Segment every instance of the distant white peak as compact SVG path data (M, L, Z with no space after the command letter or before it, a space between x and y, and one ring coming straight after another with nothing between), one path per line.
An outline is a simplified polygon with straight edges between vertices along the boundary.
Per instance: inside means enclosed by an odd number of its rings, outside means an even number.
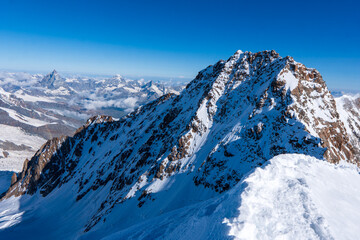
M360 93L352 93L342 92L342 96L338 97L341 99L348 99L355 100L359 98L360 98Z
M120 80L124 78L119 74L117 74L112 77L115 79L117 79Z

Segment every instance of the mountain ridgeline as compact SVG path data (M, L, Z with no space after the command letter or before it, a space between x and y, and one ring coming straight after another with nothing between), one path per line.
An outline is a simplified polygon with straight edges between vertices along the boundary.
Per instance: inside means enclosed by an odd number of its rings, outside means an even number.
M281 57L273 50L255 53L238 51L226 61L220 61L199 72L195 79L191 81L179 95L169 93L139 108L117 121L108 116L97 116L89 119L85 125L77 130L73 137L60 137L49 141L40 148L30 161L25 161L22 172L13 176L11 188L3 195L3 199L26 194L30 196L38 193L45 198L51 195L66 193L67 201L74 206L84 206L91 203L91 207L87 208L89 217L79 221L81 232L95 231L101 229L102 224L114 224L120 220L124 228L146 217L153 217L197 201L205 200L229 190L258 166L262 166L268 160L277 155L287 153L299 153L316 157L334 163L345 160L359 165L359 158L353 145L356 138L349 139L351 134L340 118L335 101L318 71L295 61L290 57ZM128 209L140 209L138 213L131 214L132 217L126 217L125 205Z

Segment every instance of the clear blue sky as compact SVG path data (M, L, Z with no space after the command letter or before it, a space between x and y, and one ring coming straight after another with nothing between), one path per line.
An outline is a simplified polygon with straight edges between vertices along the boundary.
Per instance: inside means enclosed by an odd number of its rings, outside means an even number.
M124 1L88 0L36 1L0 0L0 68L5 69L46 72L55 69L65 72L109 74L117 73L131 76L194 77L198 71L220 59L226 59L238 49L254 52L273 48L283 56L290 55L307 66L316 68L322 73L330 88L360 89L360 2L347 0L337 1L261 1L212 1L185 1L144 1L131 0Z

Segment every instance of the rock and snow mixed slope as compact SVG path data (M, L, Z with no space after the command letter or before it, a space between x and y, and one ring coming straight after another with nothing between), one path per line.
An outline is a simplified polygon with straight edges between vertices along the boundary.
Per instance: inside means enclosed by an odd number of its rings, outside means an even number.
M221 61L201 71L193 81L179 95L167 94L116 121L110 117L98 116L91 119L71 137L56 138L43 145L30 161L25 161L22 172L13 176L11 186L4 196L3 205L13 200L18 202L17 210L10 211L8 216L16 214L14 225L3 230L4 236L20 236L43 226L49 226L42 236L71 238L81 236L98 239L109 233L130 228L148 219L157 220L166 215L186 210L186 214L194 211L190 206L199 207L214 198L221 198L235 189L238 184L255 169L262 166L275 156L286 153L299 153L336 163L342 160L357 163L356 152L337 110L335 102L319 72L294 61L291 57L282 58L274 50L255 53L238 51L226 61ZM214 216L214 206L210 206L197 213ZM170 224L163 222L160 227L149 233L156 235ZM319 224L324 236L331 236L329 232ZM77 221L70 226L65 224L70 219ZM33 223L30 229L25 226L29 220ZM235 221L227 220L230 225ZM236 205L228 205L233 209ZM193 233L201 230L196 228ZM306 224L312 224L311 219Z
M360 189L359 184L360 178L359 169L354 165L343 162L337 165L300 154L287 154L276 156L225 193L201 202L193 202L176 210L162 213L160 209L149 209L139 208L135 205L123 209L123 216L130 218L134 215L146 214L146 210L159 212L157 217L135 221L132 226L122 228L122 220L115 215L109 216L110 220L114 218L117 223L112 226L102 222L103 232L93 232L83 235L77 231L80 226L77 222L89 217L88 212L92 205L83 206L83 210L79 212L79 203L75 208L61 203L69 195L63 196L64 192L55 194L49 199L38 196L6 199L0 203L0 236L4 238L49 239L102 239L107 240L126 239L266 239L357 239L360 233L357 223L360 221L360 212L358 208L360 200ZM40 211L26 212L35 204L45 205ZM164 205L173 197L168 192L160 201ZM69 206L73 215L63 216ZM69 217L77 219L70 222Z
M21 171L24 160L31 157L47 139L64 135L70 135L92 115L101 114L110 114L116 117L120 117L137 106L155 99L166 93L171 92L178 94L182 87L149 82L126 79L118 75L112 78L104 79L74 78L62 78L55 70L45 76L35 74L0 72L0 154L0 170Z
M118 232L104 238L105 240L121 239L248 239L357 239L360 233L357 223L360 219L360 211L357 210L360 202L359 169L353 165L343 162L337 166L311 157L299 154L286 154L274 157L265 166L257 168L252 174L239 183L225 194L160 216L153 220L149 220Z
M356 151L356 155L359 162L360 160L360 94L352 96L350 95L344 95L336 98L337 109L339 113L340 118L343 122L347 132L349 134L350 140L354 146Z

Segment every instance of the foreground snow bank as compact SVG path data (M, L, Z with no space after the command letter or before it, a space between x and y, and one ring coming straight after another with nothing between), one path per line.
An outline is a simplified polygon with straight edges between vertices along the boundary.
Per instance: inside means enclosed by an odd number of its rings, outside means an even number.
M360 176L356 167L346 163L335 165L308 156L291 154L274 157L264 169L259 168L244 181L249 185L241 195L241 204L238 217L225 221L230 227L230 234L237 239L273 239L277 238L286 239L357 239L360 233L358 225L360 218Z
M251 239L357 239L360 234L360 229L357 225L360 221L360 177L358 169L354 166L346 163L336 165L304 155L296 154L288 154L275 157L263 168L259 168L226 194L213 199L166 214L111 235L107 239L146 239L150 238L165 239Z

